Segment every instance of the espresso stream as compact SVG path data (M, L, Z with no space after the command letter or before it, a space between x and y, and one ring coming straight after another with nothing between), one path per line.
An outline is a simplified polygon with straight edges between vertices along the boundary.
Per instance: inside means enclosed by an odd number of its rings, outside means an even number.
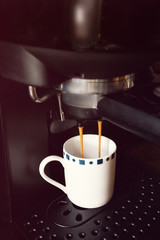
M98 128L99 142L99 159L101 156L101 141L102 127L102 121L98 121Z
M99 141L98 146L99 152L98 150L99 156L100 159L101 155L101 141L102 127L102 121L98 121L98 129ZM79 129L80 141L81 156L82 159L83 157L83 126L79 126L78 129Z
M79 129L80 141L81 154L81 158L83 158L83 128L84 127L80 126L77 128Z

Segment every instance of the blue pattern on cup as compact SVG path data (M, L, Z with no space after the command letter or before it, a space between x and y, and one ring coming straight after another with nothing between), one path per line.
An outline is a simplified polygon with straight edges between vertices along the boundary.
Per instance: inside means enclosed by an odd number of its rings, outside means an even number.
M79 164L82 165L86 165L86 160L79 159ZM106 161L110 161L109 160L114 158L115 157L115 153L114 153L110 156L112 157L108 157L107 156ZM97 159L97 163L96 161L97 165L103 164L103 159L101 158L102 159ZM63 155L67 157L65 158L68 160L70 160L70 155L64 152L63 151ZM93 161L89 161L88 163L89 165L93 165L95 163ZM76 159L72 158L72 161L75 162L76 162Z
M113 153L111 157L112 160L115 156L115 153Z
M97 162L98 166L100 164L103 164L103 159L98 159Z
M81 165L85 165L85 160L79 160L79 164Z

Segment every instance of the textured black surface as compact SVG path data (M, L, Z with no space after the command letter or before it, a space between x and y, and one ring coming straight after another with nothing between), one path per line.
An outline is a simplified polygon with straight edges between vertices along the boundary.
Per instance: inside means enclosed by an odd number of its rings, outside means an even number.
M159 230L160 216L160 207L159 203L160 197L160 176L154 173L144 170L132 169L127 178L125 175L117 180L114 197L108 204L103 207L95 209L82 209L75 206L70 202L65 195L47 205L44 205L22 218L16 224L18 228L28 240L46 240L65 239L63 240L71 239L78 240L82 239L93 240L91 239L100 240L111 240L118 239L123 240L136 239L138 240L159 238L160 234Z

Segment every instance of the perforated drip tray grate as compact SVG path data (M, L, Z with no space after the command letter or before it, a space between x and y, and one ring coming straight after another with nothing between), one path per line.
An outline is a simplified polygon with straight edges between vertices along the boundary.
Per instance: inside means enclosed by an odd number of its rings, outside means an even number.
M124 176L123 178L117 180L114 197L108 204L100 208L94 209L84 209L73 205L65 195L53 201L47 206L43 206L39 209L35 208L35 212L32 213L24 218L19 220L16 224L18 228L28 240L61 240L59 239L67 240L71 239L76 240L84 239L85 240L123 240L156 239L160 236L160 176L144 171L137 172L135 169L136 174L130 174L129 178Z

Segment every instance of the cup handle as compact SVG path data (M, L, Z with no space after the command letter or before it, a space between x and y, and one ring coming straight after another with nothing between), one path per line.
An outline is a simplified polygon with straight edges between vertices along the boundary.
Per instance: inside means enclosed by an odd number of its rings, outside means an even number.
M46 175L44 169L45 171L45 167L49 162L56 161L60 162L64 168L64 159L58 156L54 155L51 156L49 156L43 159L39 166L39 172L43 179L47 181L49 183L57 187L63 191L63 192L67 193L66 188L67 187L62 184L52 179Z

